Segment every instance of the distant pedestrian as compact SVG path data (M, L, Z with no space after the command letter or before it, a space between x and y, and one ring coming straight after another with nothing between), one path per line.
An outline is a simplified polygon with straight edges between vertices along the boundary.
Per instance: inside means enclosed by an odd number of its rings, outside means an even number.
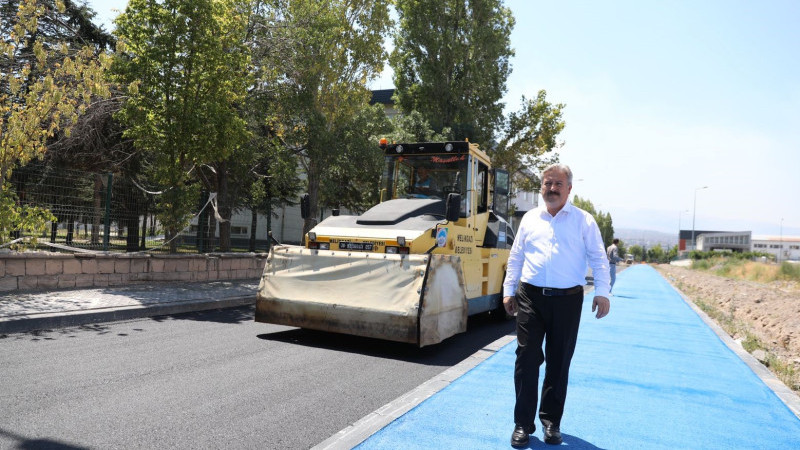
M616 264L622 260L619 255L618 246L619 240L618 238L614 238L611 245L607 248L606 252L609 263L610 279L610 285L609 294L613 293L613 287L615 283L616 277Z
M514 376L516 397L514 413L515 428L511 438L512 447L523 447L529 444L529 435L535 431L535 421L537 409L539 369L542 363L546 362L538 416L544 428L544 442L556 445L562 442L560 427L567 391L569 366L575 349L584 295L583 291L587 262L594 274L594 295L592 311L597 310L596 317L601 318L609 313L609 269L599 228L592 216L568 202L572 186L572 171L567 165L555 164L546 168L542 174L542 196L544 205L528 212L523 216L508 259L503 303L507 313L517 315L517 344ZM541 348L546 337L544 353Z

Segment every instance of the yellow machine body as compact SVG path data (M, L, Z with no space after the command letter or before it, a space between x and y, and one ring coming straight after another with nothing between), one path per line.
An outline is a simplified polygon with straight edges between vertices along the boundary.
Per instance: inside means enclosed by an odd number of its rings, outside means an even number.
M277 245L272 248L258 290L255 320L259 321L410 343L422 346L435 344L466 329L468 315L491 311L501 314L502 284L513 234L511 227L495 210L507 211L507 173L491 169L488 157L473 144L453 141L451 150L445 150L446 143L394 144L385 148L387 166L384 175L384 201L359 216L330 216L308 232L305 246ZM424 164L439 180L424 195L414 192L419 170Z

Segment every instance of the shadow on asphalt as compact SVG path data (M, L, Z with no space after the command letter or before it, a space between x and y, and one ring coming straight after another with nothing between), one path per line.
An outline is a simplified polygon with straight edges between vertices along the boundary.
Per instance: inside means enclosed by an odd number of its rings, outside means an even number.
M562 433L563 440L566 445L571 449L588 450L603 450L602 448L595 445L589 442L572 435Z
M151 321L164 322L172 320L188 320L204 322L210 322L230 324L234 324L254 321L255 305L243 306L217 309L177 314L150 317Z
M28 438L22 435L6 430L0 429L0 438L4 438L0 442L0 448L6 448L3 444L3 441L15 441L15 447L9 447L7 448L25 449L40 449L63 450L82 450L88 448L73 445L49 439L40 439Z
M431 365L454 365L502 336L515 333L515 324L513 320L501 322L488 314L478 314L468 318L467 331L447 339L441 343L420 348L415 345L349 335L297 328L286 329L278 332L260 334L256 336L262 340L355 353ZM27 339L33 341L53 341L65 338L74 338L83 333L102 335L126 336L131 332L142 332L145 328L134 326L121 333L119 325L132 322L151 321L162 323L181 320L227 324L238 324L253 323L255 309L253 305L159 316L129 320L89 324L66 328L40 330L10 335L0 335L0 339ZM256 323L255 326L263 326L266 330L271 325Z
M236 324L252 322L254 316L255 306L245 306L224 308L194 312L156 316L109 322L101 322L63 328L35 330L22 333L0 334L0 339L29 339L33 341L46 341L55 340L62 337L74 337L81 333L93 333L98 335L113 334L123 336L127 334L115 332L116 325L140 321L153 321L161 323L172 321L183 320L229 324ZM134 328L133 331L142 331L142 328Z
M276 332L257 335L259 339L331 350L341 351L431 365L453 365L463 360L492 342L506 335L515 333L515 324L513 320L501 322L487 314L479 314L468 318L467 331L449 338L438 344L420 348L412 344L403 343L336 333L297 328Z

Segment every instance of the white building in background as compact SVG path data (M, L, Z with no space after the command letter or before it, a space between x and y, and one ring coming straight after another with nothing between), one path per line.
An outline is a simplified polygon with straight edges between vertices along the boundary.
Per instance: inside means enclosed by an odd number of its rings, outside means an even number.
M697 251L723 251L768 253L774 256L776 261L800 261L800 237L794 236L781 236L751 235L750 231L731 232L719 231L696 231ZM681 240L680 247L681 251L689 247L682 239L688 239L688 230L681 230L680 234Z
M516 230L523 215L528 211L534 209L538 206L539 196L539 191L530 192L516 189L512 187L514 194L510 201L513 206L514 213L511 219L512 225L515 231Z
M758 235L752 237L752 251L755 252L769 253L775 255L777 261L800 261L800 237L790 236L772 236Z
M740 252L747 252L751 251L752 239L750 230L740 232L704 232L696 237L697 244L696 247L698 251L703 251L726 250Z

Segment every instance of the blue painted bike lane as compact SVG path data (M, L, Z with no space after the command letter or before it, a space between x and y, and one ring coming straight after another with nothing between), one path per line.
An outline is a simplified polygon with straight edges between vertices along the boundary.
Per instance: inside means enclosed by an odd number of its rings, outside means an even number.
M591 312L591 293L585 297L578 343L571 370L568 397L561 429L566 447L582 449L800 449L800 420L737 354L733 352L662 277L654 268L636 264L619 274L609 316L598 321ZM512 342L443 389L362 442L358 449L477 449L510 448L514 400L513 371L516 343ZM537 423L537 432L531 436L529 448L553 448L542 441L541 425Z

